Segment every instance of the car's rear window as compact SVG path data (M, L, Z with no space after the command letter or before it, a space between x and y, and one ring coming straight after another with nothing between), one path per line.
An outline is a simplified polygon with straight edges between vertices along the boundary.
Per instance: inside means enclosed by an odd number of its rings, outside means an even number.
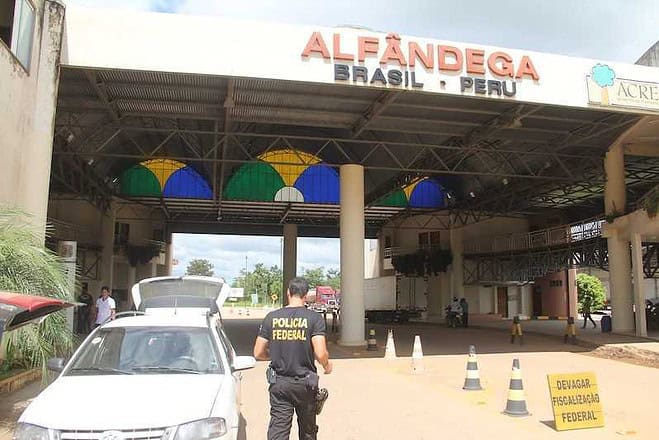
M210 330L205 328L183 327L118 327L113 328L103 328L98 331L93 339L87 341L67 372L69 374L156 374L161 373L222 374L223 370L219 355L214 345Z

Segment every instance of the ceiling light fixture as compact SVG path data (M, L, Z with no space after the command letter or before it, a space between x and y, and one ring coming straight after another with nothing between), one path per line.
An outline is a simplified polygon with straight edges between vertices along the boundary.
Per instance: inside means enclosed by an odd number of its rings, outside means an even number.
M503 185L508 185L509 182L507 178L503 178L502 181Z

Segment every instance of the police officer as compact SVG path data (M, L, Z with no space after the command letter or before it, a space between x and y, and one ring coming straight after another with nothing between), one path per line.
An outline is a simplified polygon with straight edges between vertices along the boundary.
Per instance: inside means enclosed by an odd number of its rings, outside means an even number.
M287 292L288 306L271 312L263 320L254 348L254 356L260 360L271 360L267 375L270 398L270 419L267 440L289 440L293 412L297 413L300 440L316 440L318 428L316 424L318 383L318 377L314 359L323 367L325 374L331 374L332 367L326 345L325 330L325 323L320 314L305 308L305 297L309 288L308 283L304 278L295 278L290 281Z

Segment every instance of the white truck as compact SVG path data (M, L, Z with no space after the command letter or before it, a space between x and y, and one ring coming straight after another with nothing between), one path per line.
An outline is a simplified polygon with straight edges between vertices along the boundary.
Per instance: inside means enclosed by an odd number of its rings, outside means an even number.
M397 303L396 282L396 276L384 276L386 277L368 278L364 280L364 296L365 316L369 322L404 322L409 320L409 315L408 310L400 310Z

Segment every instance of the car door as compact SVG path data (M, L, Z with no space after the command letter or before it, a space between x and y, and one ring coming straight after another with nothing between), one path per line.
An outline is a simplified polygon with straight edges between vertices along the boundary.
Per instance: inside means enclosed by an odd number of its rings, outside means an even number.
M224 330L220 322L218 322L217 331L222 347L226 354L231 369L232 383L235 391L237 411L240 411L241 398L241 394L242 372L234 370L234 363L233 361L236 356L235 351Z
M9 292L0 292L0 340L1 342L3 332L12 330L45 317L51 313L76 305L59 299L39 296L21 294Z

